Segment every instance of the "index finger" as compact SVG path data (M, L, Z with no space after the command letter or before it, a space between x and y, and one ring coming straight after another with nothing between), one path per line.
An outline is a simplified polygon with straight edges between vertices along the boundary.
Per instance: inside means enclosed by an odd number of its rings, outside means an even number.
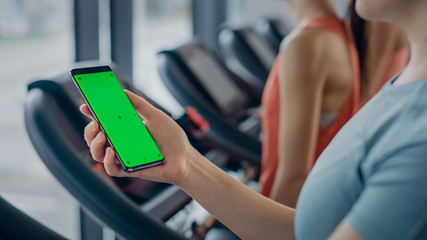
M125 90L125 92L127 96L138 113L145 119L149 121L150 121L150 118L159 111L159 110L146 101L146 100L139 96L127 90Z

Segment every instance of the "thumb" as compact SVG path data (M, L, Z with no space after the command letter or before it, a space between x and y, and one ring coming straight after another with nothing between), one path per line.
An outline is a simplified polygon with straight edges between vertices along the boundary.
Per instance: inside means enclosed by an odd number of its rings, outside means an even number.
M127 90L125 90L125 92L127 96L136 110L145 120L149 121L155 116L152 114L156 114L158 110L158 109L153 106L144 99L137 95Z
M81 112L82 113L86 116L92 119L93 121L94 119L94 118L87 105L86 104L82 104L79 109Z

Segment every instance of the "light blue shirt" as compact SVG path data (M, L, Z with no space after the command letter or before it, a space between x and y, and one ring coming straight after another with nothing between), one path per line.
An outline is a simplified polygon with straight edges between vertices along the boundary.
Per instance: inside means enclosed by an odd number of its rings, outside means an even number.
M345 125L320 157L309 176L302 190L298 201L295 222L295 231L297 239L327 239L344 219L362 236L367 239L427 239L427 80L421 80L400 86L393 86L390 80L377 95L357 114Z

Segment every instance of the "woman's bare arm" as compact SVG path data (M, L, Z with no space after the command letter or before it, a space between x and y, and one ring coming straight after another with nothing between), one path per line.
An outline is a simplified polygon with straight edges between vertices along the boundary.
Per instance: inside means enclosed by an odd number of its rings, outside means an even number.
M205 159L197 153L196 158L191 162L192 166L189 178L185 183L179 186L184 190L212 214L243 239L294 239L294 218L295 210L277 203L253 191L224 172Z
M308 32L302 32L288 43L282 50L280 55L281 59L281 68L279 73L280 89L280 112L279 135L279 161L275 179L270 197L274 200L291 207L295 207L301 189L309 172L312 168L316 145L316 141L318 134L319 122L322 104L323 89L325 84L326 76L322 61L327 61L326 57L321 54L325 51L319 50L319 42L318 37L324 37L324 34L311 30Z

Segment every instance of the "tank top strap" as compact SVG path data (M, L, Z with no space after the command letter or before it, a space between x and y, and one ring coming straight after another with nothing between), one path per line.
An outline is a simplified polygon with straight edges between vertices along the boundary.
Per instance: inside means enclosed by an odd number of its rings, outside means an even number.
M353 89L354 113L358 111L361 107L360 102L360 69L357 49L356 48L353 35L350 24L347 20L334 17L328 16L315 19L306 24L303 29L321 28L330 30L340 36L345 43L348 49L350 54L353 72L353 76L355 81L353 81Z

